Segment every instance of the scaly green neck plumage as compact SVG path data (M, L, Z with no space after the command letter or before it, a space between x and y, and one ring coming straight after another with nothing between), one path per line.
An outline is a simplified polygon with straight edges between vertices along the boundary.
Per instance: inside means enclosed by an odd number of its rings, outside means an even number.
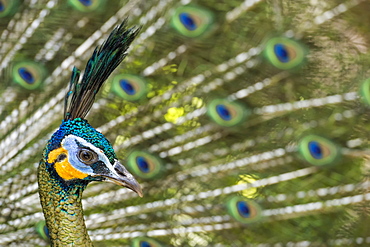
M46 222L50 235L52 246L92 246L92 243L87 233L86 227L84 222L81 199L82 199L82 193L87 184L81 184L70 186L67 189L62 186L61 182L54 178L48 170L45 163L41 160L38 170L38 181L40 198Z
M38 172L39 192L43 210L53 246L92 246L84 223L81 200L82 193L89 181L85 176L70 176L71 171L61 165L56 168L54 165L56 159L46 162L51 151L59 148L63 139L69 134L74 134L80 138L89 142L97 148L101 148L111 164L115 163L115 158L114 150L104 136L95 130L83 119L87 114L92 106L95 97L101 87L106 80L127 55L127 51L130 45L139 32L139 29L127 29L125 20L121 25L117 26L102 45L97 47L88 62L83 77L81 81L79 80L80 72L77 68L73 69L70 85L68 92L65 99L64 120L58 131L54 133L47 146L44 153L44 160L41 161ZM138 187L136 180L131 179L135 188ZM64 172L56 174L55 168ZM72 181L71 184L66 184L66 181ZM76 168L70 168L75 172ZM100 181L98 177L94 179ZM140 190L136 190L141 194ZM82 163L78 161L75 163ZM115 167L115 169L122 169Z

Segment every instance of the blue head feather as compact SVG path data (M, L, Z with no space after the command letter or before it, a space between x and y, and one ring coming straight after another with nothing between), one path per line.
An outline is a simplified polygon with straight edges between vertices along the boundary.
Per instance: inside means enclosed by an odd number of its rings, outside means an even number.
M63 120L59 128L52 136L47 145L46 152L46 158L49 152L61 146L61 143L64 137L71 134L82 138L104 151L105 154L108 158L111 163L114 163L114 159L116 159L116 156L111 144L109 142L105 137L105 136L92 127L85 119L77 118L73 120Z

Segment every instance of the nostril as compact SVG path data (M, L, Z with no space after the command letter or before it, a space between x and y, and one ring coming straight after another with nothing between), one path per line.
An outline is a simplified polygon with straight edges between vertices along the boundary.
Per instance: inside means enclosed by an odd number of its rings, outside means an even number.
M126 174L123 169L119 166L115 166L115 168L114 168L117 173L122 176L126 177Z

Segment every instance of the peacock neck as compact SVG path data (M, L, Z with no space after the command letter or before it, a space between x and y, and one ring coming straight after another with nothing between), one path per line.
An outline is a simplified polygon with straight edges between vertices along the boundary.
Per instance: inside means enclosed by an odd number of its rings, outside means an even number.
M53 176L52 172L48 169L45 163L41 160L38 171L38 177L39 191L41 203L46 222L49 232L52 246L92 246L92 243L88 235L83 216L82 203L81 204L82 193L87 184L75 184L72 186L67 186Z

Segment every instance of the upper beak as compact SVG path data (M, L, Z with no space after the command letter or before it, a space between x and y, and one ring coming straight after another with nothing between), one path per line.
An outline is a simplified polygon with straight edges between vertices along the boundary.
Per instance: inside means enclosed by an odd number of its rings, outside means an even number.
M137 193L140 197L143 197L143 195L141 187L131 173L127 171L127 170L117 159L113 166L115 173L105 174L103 176L112 182L116 183L117 184L128 188L132 190Z

